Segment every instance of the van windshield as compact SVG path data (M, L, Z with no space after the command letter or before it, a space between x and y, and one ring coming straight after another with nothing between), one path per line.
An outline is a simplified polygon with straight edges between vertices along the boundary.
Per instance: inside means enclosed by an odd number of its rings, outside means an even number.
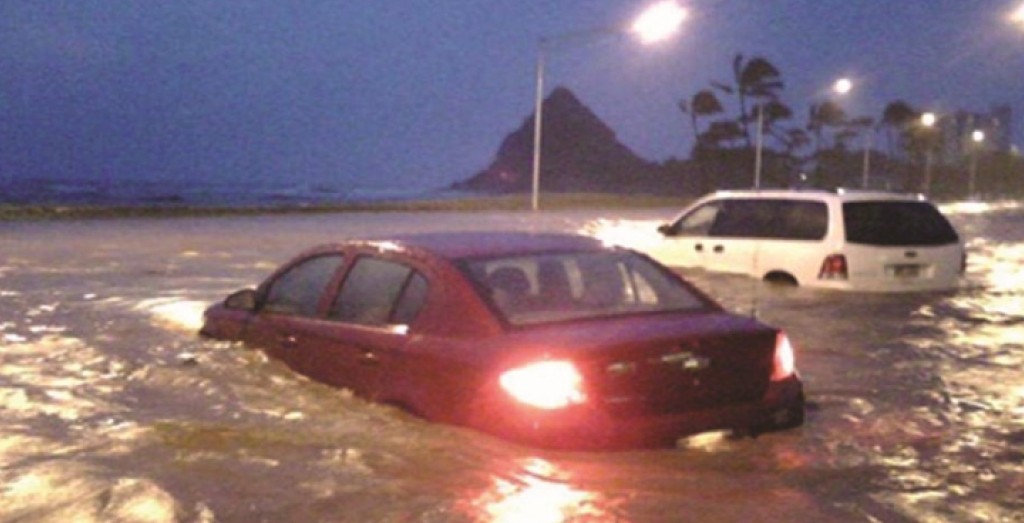
M958 235L953 227L943 215L930 203L922 201L864 201L843 203L843 213L847 242L861 244L884 246L934 246L951 244L959 241Z

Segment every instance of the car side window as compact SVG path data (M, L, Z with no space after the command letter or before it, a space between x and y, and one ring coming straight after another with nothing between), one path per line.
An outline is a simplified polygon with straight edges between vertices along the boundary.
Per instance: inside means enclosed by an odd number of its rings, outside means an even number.
M317 256L298 263L279 276L270 284L263 303L263 311L304 316L314 316L317 311L317 306L328 284L343 262L343 256L339 254Z
M675 235L682 236L703 236L707 235L719 212L721 206L716 201L702 206L680 219L673 227Z
M341 289L330 310L329 318L340 321L375 326L397 323L409 324L422 306L426 296L426 282L424 278L409 267L395 262L369 257L364 257L357 260L342 285Z
M407 325L411 324L422 307L426 300L428 288L427 279L418 273L413 272L395 307L394 313L389 323Z

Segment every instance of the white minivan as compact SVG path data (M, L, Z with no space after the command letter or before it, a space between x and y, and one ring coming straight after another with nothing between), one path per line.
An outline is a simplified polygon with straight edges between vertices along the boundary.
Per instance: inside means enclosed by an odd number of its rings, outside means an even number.
M704 268L708 270L745 274L765 280L808 286L860 291L923 291L955 288L965 268L965 248L956 230L934 205L921 196L880 192L763 190L759 191L722 191L705 196L686 208L670 222L659 227L661 238L643 250L667 266Z

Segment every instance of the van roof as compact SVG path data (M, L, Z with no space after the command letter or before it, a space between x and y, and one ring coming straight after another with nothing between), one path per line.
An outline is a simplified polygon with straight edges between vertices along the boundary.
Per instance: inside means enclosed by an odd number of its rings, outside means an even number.
M766 189L724 190L713 193L715 197L731 198L797 199L806 200L866 201L888 200L899 201L925 201L926 197L922 194L893 192L889 191L850 189L840 188L834 191L815 189Z

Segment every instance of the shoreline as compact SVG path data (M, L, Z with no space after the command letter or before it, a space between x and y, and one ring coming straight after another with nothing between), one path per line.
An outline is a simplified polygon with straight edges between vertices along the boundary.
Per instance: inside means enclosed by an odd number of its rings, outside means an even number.
M459 198L363 201L331 203L233 206L227 205L196 206L182 205L120 205L106 206L86 205L0 204L0 222L69 220L88 219L209 217L366 212L441 212L528 211L532 208L529 193L497 196L475 196ZM623 195L592 193L555 193L540 196L541 210L591 209L595 208L616 209L631 209L676 207L681 208L694 199L690 197L643 195Z

